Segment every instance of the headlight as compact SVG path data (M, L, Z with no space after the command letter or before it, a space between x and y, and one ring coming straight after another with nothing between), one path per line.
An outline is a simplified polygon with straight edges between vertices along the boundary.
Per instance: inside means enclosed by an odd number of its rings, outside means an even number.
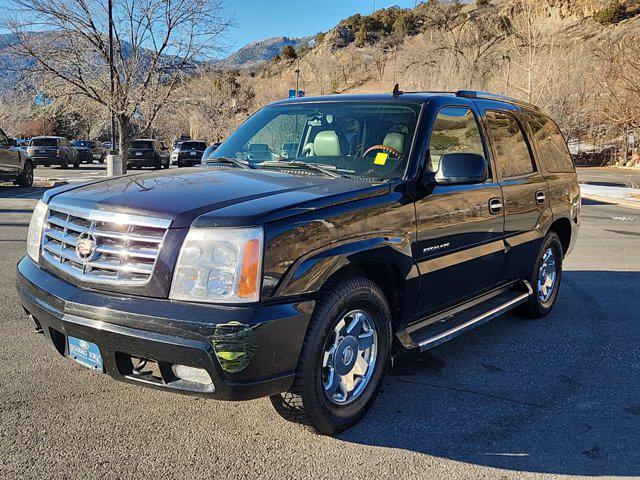
M39 200L36 205L32 215L28 230L27 245L27 254L36 262L38 262L43 228L48 207L42 200Z
M263 240L263 230L259 228L191 228L186 236L179 255L174 274L170 295L170 299L214 303L241 303L258 301L261 275Z

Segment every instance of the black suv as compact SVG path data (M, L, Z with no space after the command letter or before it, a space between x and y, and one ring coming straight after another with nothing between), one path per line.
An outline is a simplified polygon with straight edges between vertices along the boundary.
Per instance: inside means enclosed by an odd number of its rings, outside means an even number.
M428 349L513 309L532 317L541 317L552 310L561 284L563 260L576 242L580 211L579 187L569 151L556 124L533 105L464 90L454 94L396 92L392 95L340 96L283 100L260 110L222 144L203 168L123 177L51 189L37 205L29 229L28 254L18 263L18 290L25 309L58 352L117 379L148 386L219 399L241 400L267 396L283 417L304 421L320 432L332 435L356 423L373 403L392 355ZM276 154L289 142L287 158ZM271 155L249 156L266 150Z
M46 167L53 165L58 165L62 168L66 168L71 164L75 168L79 167L78 151L70 145L69 141L65 137L49 136L40 136L31 139L28 146L27 151L31 158L34 165L43 165Z
M77 140L70 143L78 151L78 161L91 164L95 160L103 164L106 157L106 150L100 142L88 140Z
M152 167L156 169L165 168L169 168L170 164L170 154L163 142L153 139L138 139L131 142L128 151L128 166L137 168L148 167Z
M207 148L206 142L200 141L190 141L184 141L176 147L177 155L177 162L178 167L194 166L201 163L203 155Z
M34 166L28 154L16 146L16 140L9 138L0 128L0 182L11 181L22 187L32 187L34 178Z

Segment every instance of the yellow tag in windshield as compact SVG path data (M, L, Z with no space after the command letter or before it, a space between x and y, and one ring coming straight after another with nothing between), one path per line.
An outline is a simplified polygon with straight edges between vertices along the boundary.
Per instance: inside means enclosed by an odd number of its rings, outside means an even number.
M378 152L374 160L374 164L379 165L385 165L387 160L390 154L381 152L379 154Z

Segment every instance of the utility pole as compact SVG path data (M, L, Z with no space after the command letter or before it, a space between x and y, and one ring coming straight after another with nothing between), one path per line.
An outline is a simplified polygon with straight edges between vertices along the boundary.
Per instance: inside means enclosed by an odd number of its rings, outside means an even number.
M116 146L115 139L115 131L114 102L114 56L113 33L113 0L108 0L108 11L109 33L109 58L110 80L110 126L111 150L114 151Z
M300 65L300 60L298 57L297 62L297 67L295 71L296 75L296 96L297 96L299 91L299 87Z

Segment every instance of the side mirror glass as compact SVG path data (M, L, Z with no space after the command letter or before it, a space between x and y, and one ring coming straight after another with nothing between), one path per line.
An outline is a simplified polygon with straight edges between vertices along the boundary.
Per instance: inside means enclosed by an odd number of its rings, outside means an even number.
M486 181L488 177L488 168L486 160L482 155L471 153L456 152L443 155L440 160L438 169L434 176L435 183L442 185L467 184L473 184L482 183Z

